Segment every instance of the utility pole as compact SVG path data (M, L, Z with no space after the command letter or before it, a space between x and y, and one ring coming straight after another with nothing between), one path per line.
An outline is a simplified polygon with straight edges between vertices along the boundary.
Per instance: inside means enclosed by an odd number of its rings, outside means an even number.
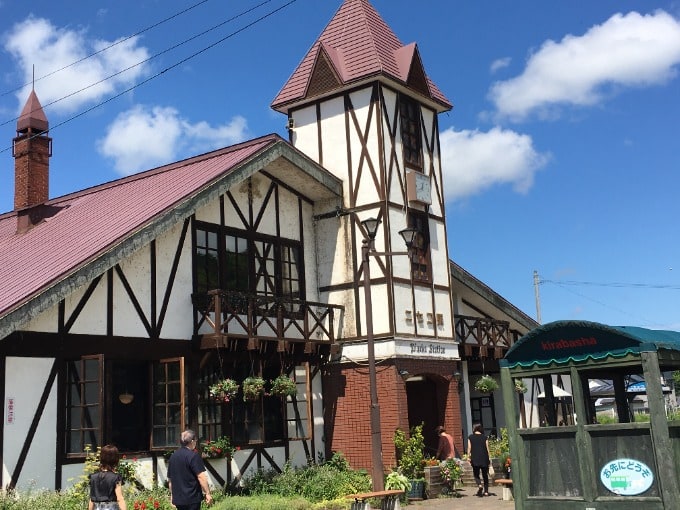
M538 273L535 269L533 273L534 287L535 294L536 312L536 319L539 324L541 324L541 311L540 302L539 287L540 281Z

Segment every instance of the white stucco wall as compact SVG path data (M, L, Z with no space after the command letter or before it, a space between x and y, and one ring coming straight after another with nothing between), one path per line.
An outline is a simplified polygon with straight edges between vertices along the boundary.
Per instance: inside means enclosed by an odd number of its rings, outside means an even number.
M4 416L4 429L2 487L6 486L10 481L21 451L27 439L27 435L32 423L54 361L50 358L26 358L8 357L6 361ZM55 484L54 467L56 463L56 423L57 409L55 380L47 401L23 466L17 489L22 490L34 488L54 489ZM10 401L12 409L10 413Z

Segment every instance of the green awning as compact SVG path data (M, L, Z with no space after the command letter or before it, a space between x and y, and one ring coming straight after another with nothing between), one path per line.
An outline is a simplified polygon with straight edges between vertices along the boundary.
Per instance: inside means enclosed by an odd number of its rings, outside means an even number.
M646 351L656 351L661 349L680 351L680 332L648 329L636 327L620 326L610 326L599 323L583 321L556 321L539 327L531 331L517 341L508 351L505 357L501 362L501 366L512 368L517 366L526 367L534 365L563 364L591 359L602 359L610 357L621 357Z

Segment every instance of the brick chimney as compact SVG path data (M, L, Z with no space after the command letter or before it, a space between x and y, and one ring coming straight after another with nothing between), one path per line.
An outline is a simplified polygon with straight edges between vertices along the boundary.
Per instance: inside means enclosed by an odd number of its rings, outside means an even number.
M33 89L26 103L17 122L17 135L13 142L13 155L15 159L15 185L14 208L18 210L35 206L46 202L49 197L49 159L52 154L51 138L47 136L49 125L37 96Z
M17 122L17 135L13 140L13 155L15 159L15 185L14 208L18 213L18 232L25 231L40 220L40 214L36 214L36 210L30 211L26 210L45 203L49 197L49 159L52 154L52 139L47 136L49 125L37 96L33 89L26 103Z

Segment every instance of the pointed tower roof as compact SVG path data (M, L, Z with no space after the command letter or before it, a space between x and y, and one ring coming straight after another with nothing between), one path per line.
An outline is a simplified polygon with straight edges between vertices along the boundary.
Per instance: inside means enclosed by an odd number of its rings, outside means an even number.
M425 73L416 44L403 45L368 0L345 0L329 23L273 101L271 107L278 111L285 112L290 104L334 91L352 83L376 76L387 77L431 100L439 106L439 111L447 111L453 106Z
M26 132L30 127L33 131L40 132L47 131L49 127L48 121L41 104L34 90L32 90L22 111L17 122L17 132Z

